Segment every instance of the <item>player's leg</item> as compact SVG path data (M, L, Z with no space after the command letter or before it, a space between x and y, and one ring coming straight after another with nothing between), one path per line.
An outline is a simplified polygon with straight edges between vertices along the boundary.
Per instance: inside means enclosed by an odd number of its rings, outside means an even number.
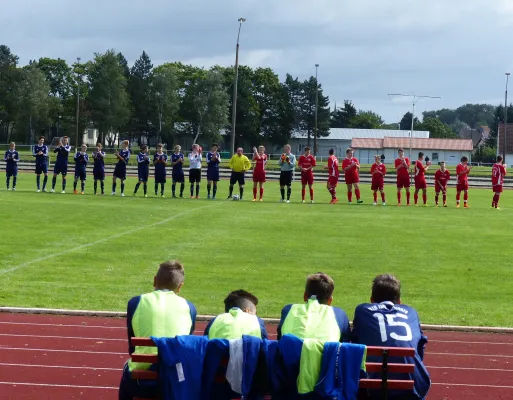
M426 205L427 203L427 192L426 187L423 187L422 190L423 204Z
M243 200L244 188L245 182L245 178L244 173L240 173L239 177L238 178L239 190L240 200Z
M17 172L18 174L17 170L14 170L12 176L13 180L12 189L14 191L16 190L17 178Z
M458 208L460 206L461 190L458 186L457 190L456 199L456 207Z
M172 198L176 198L176 181L174 177L173 176L172 183Z
M6 187L8 191L10 187L10 175L8 171L6 173Z
M64 171L61 173L62 177L62 192L65 192L66 188L67 180L67 171Z
M86 172L84 171L82 172L81 181L81 194L84 194L85 192L86 175Z
M439 199L440 187L439 189L438 184L436 184L435 189L435 204L438 208L439 203Z
M417 187L415 188L414 197L414 205L418 205L418 198L419 188Z
M121 196L124 196L125 182L125 178L120 179L121 181L120 188L121 186Z
M136 184L134 188L134 190L133 194L136 195L137 192L142 182L143 181L139 178L137 183Z
M196 181L195 176L195 172L194 170L190 170L189 173L190 191L190 198L194 198L194 185Z
M257 199L257 190L258 182L254 180L253 183L253 201L256 201Z
M311 202L315 201L314 200L314 194L313 183L313 179L310 183L309 181L309 191Z
M207 199L210 199L211 197L212 181L213 180L207 180Z
M259 200L262 201L263 201L264 189L264 181L260 181L259 184Z
M469 208L468 201L468 189L467 187L464 191L464 208Z
M76 172L74 179L73 190L74 188L74 194L78 194L77 190L77 186L79 178L79 176Z
M410 204L410 189L409 187L405 187L406 195L407 202L407 206L411 205Z
M349 204L353 203L352 202L352 186L354 186L350 183L346 183L347 187L347 196Z
M48 173L46 168L44 171L44 172L43 189L42 187L43 192L46 192L46 187L48 179Z
M382 205L386 205L386 198L384 190L384 188L382 185L379 189L381 196L382 201Z
M36 177L37 191L40 192L40 177L41 173L36 172Z
M285 188L286 184L285 173L286 172L282 171L280 173L280 186L281 202L284 202L285 200Z
M402 191L401 185L400 187L398 182L397 187L397 198L398 206L402 205L401 204L401 189Z
M57 180L58 173L57 172L57 166L55 166L54 169L54 173L52 179L52 193L53 191L54 193Z
M165 185L165 180L160 180L161 196L162 197L164 197Z
M101 195L104 195L105 178L104 176L100 179Z
M218 179L213 181L212 198L213 199L215 200L217 193L218 184L219 178L216 178Z
M306 181L304 184L302 181L302 192L301 190L302 202L306 201L305 200L306 190Z
M353 184L355 190L355 194L357 199L357 203L360 204L364 202L361 200L360 199L360 192L359 183L357 182Z
M374 189L373 192L373 201L374 201L373 205L376 206L377 204L377 189Z
M196 187L195 185L196 193L196 198L199 198L200 187L201 177L201 170L198 169L196 173L197 174L196 179Z
M115 174L113 175L112 190L112 195L115 195L116 193L117 179Z
M443 199L443 207L447 207L447 189L445 186L442 191Z
M97 195L97 190L98 180L95 176L93 184L94 194L95 195Z
M293 172L291 170L287 175L287 200L285 201L290 202L291 192L292 176Z
M235 172L232 171L230 178L229 187L229 193L227 199L231 199L233 194L233 190L234 184L235 184L237 180L236 179Z
M180 186L180 198L183 198L183 194L185 187L185 180L184 176L181 177Z

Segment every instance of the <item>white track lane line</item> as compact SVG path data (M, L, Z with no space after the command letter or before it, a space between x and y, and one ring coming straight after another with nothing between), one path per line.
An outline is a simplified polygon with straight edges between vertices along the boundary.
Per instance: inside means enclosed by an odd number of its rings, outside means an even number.
M0 350L24 351L45 352L56 352L69 353L92 354L101 354L120 355L128 357L129 356L127 352L119 353L121 352L114 352L92 351L73 350L55 349L51 349L29 348L6 347L5 347L0 345Z
M127 342L127 338L123 339L119 338L100 338L92 337L94 338L88 337L78 337L56 336L51 336L31 335L9 334L0 334L0 337L13 337L36 338L43 338L58 339L81 340L86 340L109 341L118 341Z
M99 367L77 366L69 366L47 365L24 364L9 363L0 363L0 366L19 367L25 367L32 368L30 367L41 368L45 368L68 369L74 369L93 370L112 371L121 372L124 368L113 368Z
M429 340L428 343L444 343L465 344L476 344L497 345L509 345L513 346L513 343L509 342L505 343L497 342L492 342L472 341L460 341L440 340Z
M487 372L491 371L496 372L513 372L513 369L498 369L478 368L458 367L435 366L430 365L426 365L426 368L431 369L448 369L461 370L482 371Z
M459 356L478 357L499 358L513 358L513 355L502 355L482 354L473 354L453 353L441 353L435 352L437 353L431 352L425 352L425 356L435 355L450 356Z
M0 324L9 325L19 325L42 326L47 326L59 328L62 327L85 328L108 329L121 329L126 330L126 326L101 326L85 325L61 324L57 323L53 324L49 323L39 323L17 322L10 322L2 321Z
M0 385L17 386L24 386L47 387L69 388L86 389L91 389L114 390L118 390L120 387L112 387L94 386L90 386L68 385L51 384L43 383L38 383L16 382L1 382L0 380Z
M513 389L513 386L490 385L467 384L451 383L441 383L433 382L430 384L438 386L454 386L475 387L490 388L499 389Z
M152 227L165 224L173 220L200 210L214 207L224 203L222 202L216 202L216 203L206 206L199 207L173 215L172 217L147 225L143 225L133 229L126 231L85 244L60 252L51 254L8 268L0 270L0 276L20 269L30 265L36 263L67 254L103 243L108 241L114 239L138 232Z

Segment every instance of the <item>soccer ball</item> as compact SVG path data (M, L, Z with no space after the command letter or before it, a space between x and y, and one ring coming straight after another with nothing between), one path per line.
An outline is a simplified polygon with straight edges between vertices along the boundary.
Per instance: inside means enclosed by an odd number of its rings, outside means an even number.
M234 194L232 198L234 201L238 201L240 199L239 195L235 194Z

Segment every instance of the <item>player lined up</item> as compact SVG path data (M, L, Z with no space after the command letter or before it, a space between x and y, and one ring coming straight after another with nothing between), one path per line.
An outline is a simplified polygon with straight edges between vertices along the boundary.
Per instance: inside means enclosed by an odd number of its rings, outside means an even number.
M147 197L147 187L150 171L150 163L154 165L155 188L155 196L164 196L168 165L172 167L172 197L176 198L176 184L180 184L179 197L183 197L185 178L183 169L184 157L179 146L174 146L174 152L170 158L163 151L163 147L160 143L151 161L147 146L143 145L137 157L138 165L138 181L132 194L136 195L142 183L145 197ZM341 167L347 187L348 204L352 204L353 188L358 205L362 203L359 185L360 162L355 158L353 149L348 148ZM292 154L290 145L284 145L284 152L278 162L280 169L280 201L290 203L293 177L297 158ZM238 148L236 154L228 161L231 172L228 199L232 198L234 185L239 184L239 198L243 199L246 172L251 168L251 162L243 153L243 148ZM253 201L256 201L259 187L259 201L263 201L266 168L268 159L264 146L253 147ZM301 171L301 201L305 204L306 186L309 185L310 203L314 203L314 177L313 168L317 165L309 147L306 147L297 164ZM404 156L404 149L398 149L398 157L394 162L396 173L397 196L398 206L402 205L402 188L406 191L406 205L410 206L410 160ZM210 152L207 153L207 198L215 201L220 177L220 167L221 159L218 144L213 144ZM427 189L426 172L432 164L426 157L424 165L424 154L420 151L413 167L415 188L413 204L418 205L421 190L423 205L427 207ZM62 193L65 193L69 154L71 150L68 137L63 137L54 150L57 155L52 182L51 192L55 192L58 174L62 176ZM202 162L202 149L195 143L189 156L189 170L190 198L199 198ZM37 192L41 192L40 175L44 174L42 189L45 193L48 177L48 146L44 145L45 138L41 136L33 152L36 162L35 168ZM377 154L371 168L371 189L373 193L373 205L377 205L379 191L382 205L386 205L386 198L384 190L384 178L388 170ZM117 160L113 174L112 195L116 195L117 179L121 181L121 196L124 196L127 165L130 159L129 140L124 140L120 151L115 153ZM456 168L456 208L460 207L461 192L463 192L464 208L471 208L468 204L468 176L472 168L468 163L468 158L464 156ZM339 202L336 193L340 172L334 149L330 149L328 161L324 169L328 171L327 189L332 198L330 205ZM12 177L12 190L16 190L19 155L15 143L11 143L4 156L6 164L6 186L9 191ZM506 171L502 156L498 156L492 170L492 183L494 195L492 201L492 208L498 209ZM74 193L78 193L77 188L78 180L81 181L81 194L85 191L86 169L89 159L85 143L74 156L75 168ZM435 186L435 205L439 206L439 194L443 196L443 207L447 207L447 184L451 177L443 160L434 176ZM105 154L102 150L102 145L98 143L92 155L94 162L94 194L96 194L99 181L104 195L105 166Z

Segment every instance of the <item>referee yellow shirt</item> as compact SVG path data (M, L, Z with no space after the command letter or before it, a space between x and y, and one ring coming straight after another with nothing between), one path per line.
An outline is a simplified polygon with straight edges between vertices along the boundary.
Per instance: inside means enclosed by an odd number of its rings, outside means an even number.
M229 162L229 167L235 172L244 172L250 169L251 165L251 163L247 156L243 155L240 156L236 154L234 155L233 155Z

